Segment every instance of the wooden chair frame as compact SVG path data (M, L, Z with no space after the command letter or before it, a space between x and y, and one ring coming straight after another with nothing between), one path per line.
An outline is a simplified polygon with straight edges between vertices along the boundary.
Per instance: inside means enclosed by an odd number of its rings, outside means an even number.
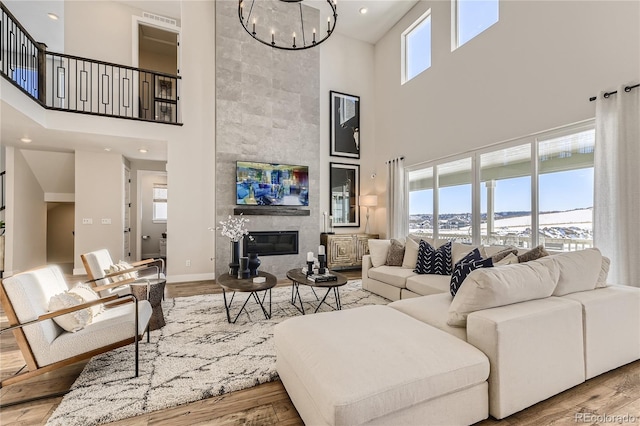
M46 313L31 321L20 323L13 307L6 293L1 279L0 281L0 302L8 319L10 327L0 330L1 333L12 331L24 358L28 371L21 373L21 368L17 373L10 377L0 381L0 388L29 379L34 377L72 364L135 342L135 377L139 376L139 341L143 336L138 334L139 324L138 301L134 295L112 295L93 301L85 303L69 308ZM114 302L118 303L135 303L135 332L133 337L60 361L43 366L39 366L23 331L23 327L47 320L95 305Z
M130 278L101 285L96 285L96 282L104 279L108 280L121 275L155 268L156 270L157 278L160 279L160 275L161 269L164 269L164 261L161 259L147 259L131 263L132 268L126 270L114 272L101 277L95 277L93 274L84 254L82 254L81 259L89 279L86 283L90 284L97 293L101 292L101 291L126 285L145 279L144 277L136 278ZM155 263L160 263L161 267L157 265L151 265ZM147 281L147 287L149 287L149 283Z

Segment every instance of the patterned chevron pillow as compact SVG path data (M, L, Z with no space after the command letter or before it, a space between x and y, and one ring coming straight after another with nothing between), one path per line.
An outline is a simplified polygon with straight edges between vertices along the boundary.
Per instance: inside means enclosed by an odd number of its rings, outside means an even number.
M437 249L435 249L427 242L421 239L419 246L418 255L415 272L419 274L427 274L450 275L452 271L451 260L452 256L451 251L452 242L448 242Z
M481 260L482 256L479 249L477 248L476 248L467 254L454 265L453 269L455 270L459 263L467 263L473 261Z
M485 258L487 259L472 260L465 262L461 261L456 264L453 273L451 277L450 288L451 295L455 297L456 294L462 285L465 279L473 270L481 268L493 267L493 262L492 258Z

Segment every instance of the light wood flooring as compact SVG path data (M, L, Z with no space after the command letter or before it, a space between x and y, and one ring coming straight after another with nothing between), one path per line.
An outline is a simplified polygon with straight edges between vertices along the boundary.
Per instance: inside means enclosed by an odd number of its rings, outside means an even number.
M594 422L576 422L576 413L592 413L613 416L622 415L635 416L635 422L625 424L640 424L640 360L597 377L500 421L491 418L479 423L478 426L544 425L598 424ZM115 425L286 425L302 425L303 423L280 381L276 381L255 387L113 423ZM3 406L27 399L68 390L86 363L81 362L65 368L0 390L0 402ZM7 406L0 410L0 425L44 425L61 400L61 396ZM0 376L4 378L16 372L24 363L12 334L6 333L0 335ZM192 283L168 284L166 288L166 296L170 298L221 292L212 281ZM0 328L8 327L6 316L0 311ZM346 274L351 279L360 278L360 271L351 271ZM290 285L289 281L281 281L278 286Z

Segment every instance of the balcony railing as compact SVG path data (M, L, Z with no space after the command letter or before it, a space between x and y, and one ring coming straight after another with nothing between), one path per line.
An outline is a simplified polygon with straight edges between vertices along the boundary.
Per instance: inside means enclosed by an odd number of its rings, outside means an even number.
M46 45L35 41L4 5L0 1L0 74L9 81L45 108L70 112L173 124L180 124L179 105L179 76L91 59L46 51Z

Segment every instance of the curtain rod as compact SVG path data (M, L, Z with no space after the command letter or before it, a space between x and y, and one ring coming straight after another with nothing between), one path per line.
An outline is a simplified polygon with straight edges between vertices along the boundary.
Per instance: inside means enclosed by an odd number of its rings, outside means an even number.
M403 156L399 157L397 157L397 158L386 161L385 164L388 164L394 161L404 160L406 158Z
M635 84L637 85L630 86L626 86L624 89L625 92L630 92L631 90L640 86L640 84ZM604 98L608 98L609 96L617 93L617 91L614 91L610 92L606 92L603 94ZM594 101L597 99L597 96L594 96L589 98L589 102Z

